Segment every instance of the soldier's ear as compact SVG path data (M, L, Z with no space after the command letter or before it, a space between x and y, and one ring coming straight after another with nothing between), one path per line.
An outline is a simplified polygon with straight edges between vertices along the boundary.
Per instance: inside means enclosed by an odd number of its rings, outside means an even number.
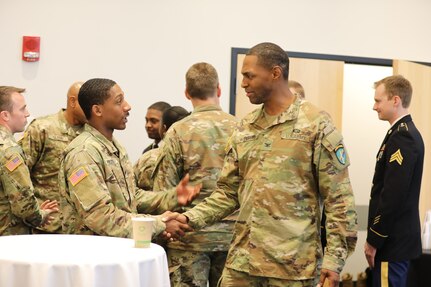
M7 111L1 111L0 114L0 118L4 121L6 122L9 121L10 117L10 113Z
M398 95L394 95L393 97L394 105L398 106L397 107L402 105L402 103L401 99Z
M282 69L281 67L276 65L276 66L273 67L271 71L272 75L272 78L275 80L281 78L282 78L282 73L283 75Z
M98 117L101 117L103 112L103 107L100 105L93 105L92 108L92 114Z

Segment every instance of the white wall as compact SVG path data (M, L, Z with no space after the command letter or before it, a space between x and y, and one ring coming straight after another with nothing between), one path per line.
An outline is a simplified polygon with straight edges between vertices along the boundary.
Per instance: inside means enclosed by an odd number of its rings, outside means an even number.
M128 150L132 161L136 160L144 147L150 144L143 127L146 107L155 101L162 100L191 109L183 94L184 86L184 74L188 67L198 61L206 61L213 64L218 70L223 91L222 106L228 111L230 75L230 53L232 47L250 47L262 41L271 41L290 51L358 56L431 62L431 39L428 29L431 25L431 0L402 0L360 1L332 0L325 1L259 0L161 0L157 1L141 0L62 0L0 0L0 85L12 85L28 88L27 100L30 111L34 117L55 112L65 104L66 91L71 82L97 77L106 77L117 81L124 91L132 109L127 129L115 134ZM352 155L353 149L363 150L363 154L372 158L375 154L383 135L380 130L372 134L373 130L359 124L365 116L351 108L352 122L343 122L346 143L352 158L352 173L359 159ZM41 58L39 63L26 63L21 61L22 35L41 36ZM352 177L353 187L362 192L355 192L358 204L367 204L370 180L361 181ZM373 126L381 124L371 110L373 78L368 84L371 90L362 94L361 104L368 105ZM364 169L368 178L373 169L371 166ZM362 250L363 243L359 243L358 250ZM354 132L359 128L364 131L358 133ZM349 264L356 264L353 259Z
M349 170L351 182L355 197L355 202L356 206L368 206L377 153L390 125L386 122L379 120L376 112L372 110L374 103L374 90L373 85L376 81L388 76L392 75L392 67L382 67L362 65L344 64L343 106L342 131L351 163ZM367 265L363 250L366 239L367 233L363 228L359 228L357 246L355 251L347 261L343 272L351 272L355 281L358 273L364 271ZM366 227L366 220L367 214L364 214L364 208L358 209L359 225Z
M426 28L431 26L431 19L428 14L431 9L431 2L426 0L396 1L347 1L343 0L317 1L270 0L266 1L250 0L221 0L217 1L201 0L162 0L158 1L140 0L61 0L0 0L0 84L21 86L28 89L27 100L32 116L38 116L56 111L64 105L66 89L74 80L86 80L92 77L107 77L118 81L133 108L126 131L115 133L128 149L132 161L136 160L142 150L149 142L144 131L144 115L147 106L155 101L164 100L191 109L191 105L183 98L184 74L190 65L198 61L208 61L218 69L223 90L222 105L228 111L230 64L230 52L232 47L249 47L261 41L273 41L287 50L294 51L385 58L396 58L431 62L431 39ZM41 36L41 58L39 63L24 63L20 58L23 35Z

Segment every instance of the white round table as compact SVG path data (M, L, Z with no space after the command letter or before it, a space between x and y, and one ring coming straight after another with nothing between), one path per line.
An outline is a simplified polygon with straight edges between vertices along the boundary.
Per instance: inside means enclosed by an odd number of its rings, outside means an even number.
M150 248L134 248L134 243L132 239L97 236L73 235L20 235L16 236L0 236L0 287L90 287L94 286L101 287L141 287L145 286L152 287L170 287L166 253L160 245L152 244Z

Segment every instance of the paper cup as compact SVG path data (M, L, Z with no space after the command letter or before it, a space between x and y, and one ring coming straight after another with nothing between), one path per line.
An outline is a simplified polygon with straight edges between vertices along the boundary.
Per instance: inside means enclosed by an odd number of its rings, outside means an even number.
M155 220L154 218L144 217L136 217L132 218L133 237L135 244L135 248L149 248L150 246L152 236L153 224Z

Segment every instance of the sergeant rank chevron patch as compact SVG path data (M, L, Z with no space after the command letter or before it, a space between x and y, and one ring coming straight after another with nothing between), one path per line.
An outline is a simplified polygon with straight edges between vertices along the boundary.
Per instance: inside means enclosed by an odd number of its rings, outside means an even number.
M402 165L403 159L403 157L399 148L396 152L391 155L389 162L391 162L395 161L400 165Z

